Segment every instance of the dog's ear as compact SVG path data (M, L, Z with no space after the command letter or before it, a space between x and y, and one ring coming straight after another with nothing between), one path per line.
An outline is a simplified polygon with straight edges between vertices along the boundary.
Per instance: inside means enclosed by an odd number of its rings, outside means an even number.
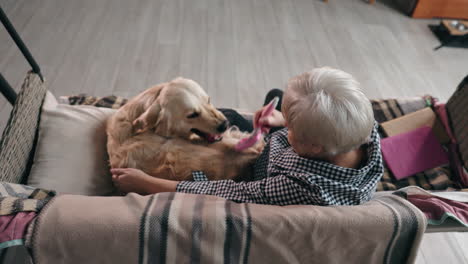
M154 128L157 124L158 119L161 111L161 106L156 100L148 109L135 120L134 119L133 125L134 131L138 133L146 131Z
M149 89L140 95L145 102L141 102L147 110L141 114L138 118L134 120L132 124L133 126L133 130L136 134L154 128L158 119L158 117L161 111L161 107L160 103L158 99L162 91L168 84L164 83L155 86Z

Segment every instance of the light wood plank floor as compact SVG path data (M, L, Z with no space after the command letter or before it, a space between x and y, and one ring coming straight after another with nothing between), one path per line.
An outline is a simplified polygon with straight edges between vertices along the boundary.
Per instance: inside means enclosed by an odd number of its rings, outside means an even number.
M353 74L361 83L369 98L378 98L432 94L445 102L468 71L468 50L445 48L432 51L439 44L426 25L439 22L435 20L413 20L393 9L389 0L370 5L360 0L331 0L328 4L318 0L90 0L71 1L51 0L0 0L2 6L40 64L48 81L50 90L58 96L80 93L99 95L115 94L130 97L152 85L179 76L189 77L199 82L210 94L215 105L256 110L262 103L264 93L272 87L284 87L289 77L317 66L338 67ZM416 263L468 263L468 235L459 233L426 234ZM18 87L28 66L2 26L0 32L0 70L13 86ZM0 130L4 127L11 107L0 97Z

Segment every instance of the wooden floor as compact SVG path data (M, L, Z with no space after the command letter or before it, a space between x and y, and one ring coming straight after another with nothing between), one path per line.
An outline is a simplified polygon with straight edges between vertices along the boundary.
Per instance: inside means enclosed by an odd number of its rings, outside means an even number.
M40 64L48 81L49 88L56 96L83 93L98 95L110 95L132 96L151 85L180 76L194 79L208 91L215 105L253 110L260 106L265 92L274 87L283 88L289 77L315 67L324 66L337 67L353 74L361 83L369 98L379 98L431 94L445 101L468 71L468 50L445 48L432 51L439 43L426 26L438 20L412 20L392 8L390 4L380 1L371 6L360 0L331 0L327 3L317 0L88 0L73 1L53 0L0 0L2 6ZM468 263L468 234L428 234L423 241L417 263ZM0 72L17 88L24 74L29 68L3 28L0 28ZM0 130L4 127L11 107L0 97Z

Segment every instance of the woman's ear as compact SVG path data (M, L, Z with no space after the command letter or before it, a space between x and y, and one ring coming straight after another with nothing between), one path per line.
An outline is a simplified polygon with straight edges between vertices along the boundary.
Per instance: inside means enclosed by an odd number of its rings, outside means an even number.
M309 152L314 155L318 155L321 154L324 150L323 146L314 144L313 144L309 147L308 148Z

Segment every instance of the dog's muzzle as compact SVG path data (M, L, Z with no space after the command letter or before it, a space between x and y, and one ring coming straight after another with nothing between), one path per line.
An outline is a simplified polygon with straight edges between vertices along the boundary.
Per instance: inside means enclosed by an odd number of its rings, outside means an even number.
M208 143L213 143L222 140L222 135L220 134L214 134L206 133L192 127L191 132L197 135L201 138L205 139ZM225 128L223 132L226 130Z

